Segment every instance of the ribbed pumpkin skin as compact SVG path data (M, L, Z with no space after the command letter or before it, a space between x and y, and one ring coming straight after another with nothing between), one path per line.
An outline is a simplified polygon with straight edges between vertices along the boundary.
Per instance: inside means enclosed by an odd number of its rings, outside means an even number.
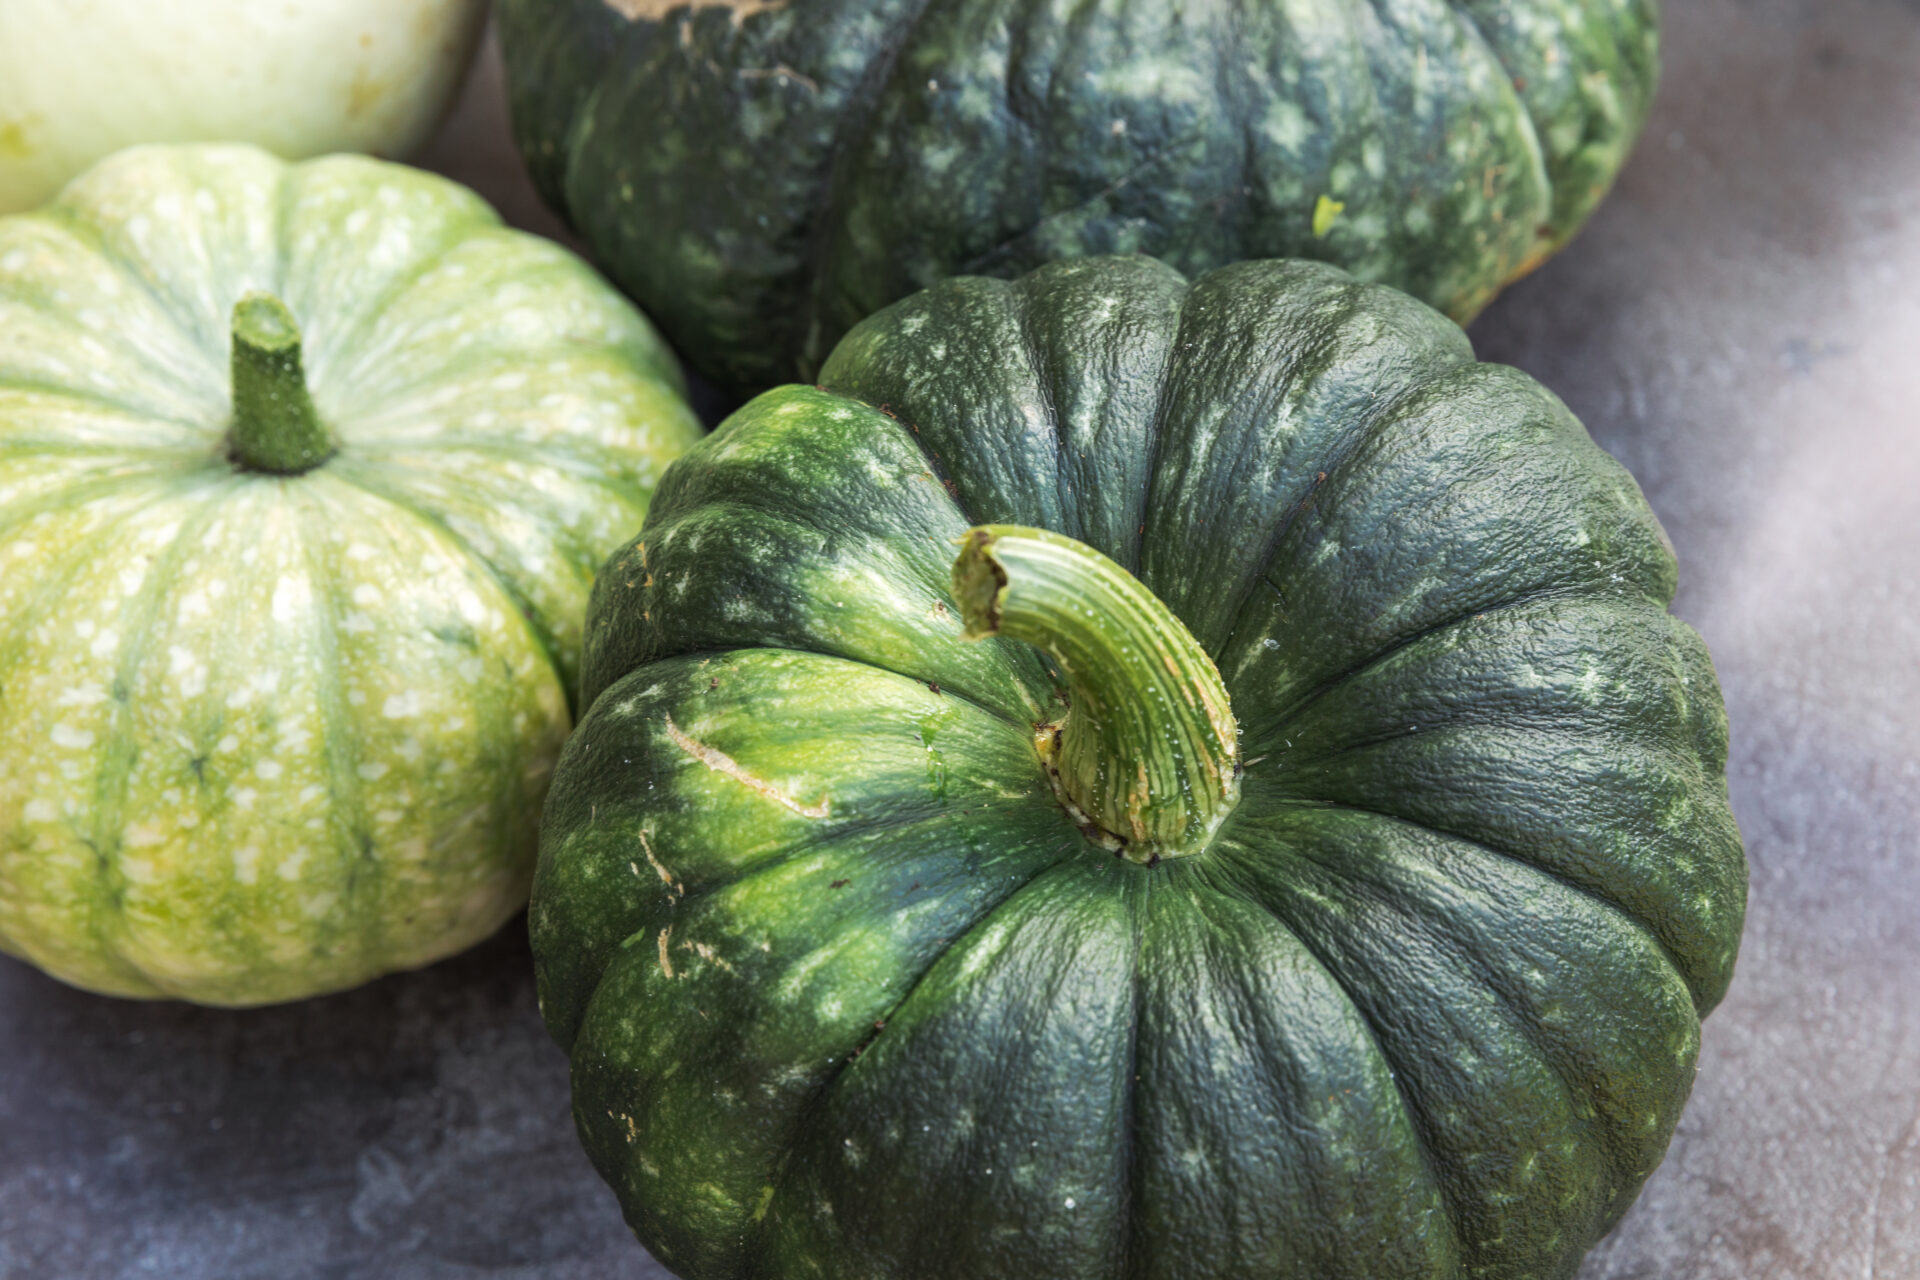
M590 709L563 754L545 816L531 921L545 1018L572 1059L576 1123L642 1242L686 1277L1424 1280L1569 1276L1660 1160L1693 1077L1700 1020L1727 988L1743 917L1746 865L1724 786L1726 719L1701 640L1667 612L1676 563L1635 484L1552 395L1513 369L1476 363L1460 330L1414 300L1315 263L1245 263L1188 282L1147 258L1054 263L1015 282L957 278L893 306L850 333L814 388L782 387L748 404L668 472L641 535L596 583L583 678ZM1039 525L1087 542L1139 574L1216 658L1240 725L1242 796L1209 849L1148 867L1114 858L1083 837L1042 779L1032 726L1060 716L1059 690L1031 648L962 640L947 578L963 530L983 522Z
M441 179L376 161L340 157L291 167L247 147L182 147L126 151L85 176L42 213L0 220L0 947L91 990L238 1005L296 998L439 958L489 934L524 902L535 853L538 809L565 733L589 582L605 555L638 527L659 470L699 434L664 346L632 308L578 260L549 243L506 230L479 198ZM317 468L293 477L242 471L228 457L230 311L256 289L282 297L304 331L307 385L340 450Z
M727 386L754 389L813 375L842 333L875 309L949 274L1015 275L1052 258L1137 250L1191 274L1243 258L1308 256L1409 291L1465 324L1496 292L1571 237L1610 184L1639 130L1658 75L1656 0L1235 0L1012 4L983 0L762 0L690 5L664 0L502 0L498 12L516 135L541 189L696 368Z

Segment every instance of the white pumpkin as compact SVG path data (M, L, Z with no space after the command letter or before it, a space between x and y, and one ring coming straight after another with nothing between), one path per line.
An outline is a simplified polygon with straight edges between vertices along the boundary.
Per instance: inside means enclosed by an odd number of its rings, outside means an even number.
M451 103L484 27L486 0L0 0L0 214L37 207L98 159L131 143L229 140L253 142L290 159L350 150L400 158L422 143Z

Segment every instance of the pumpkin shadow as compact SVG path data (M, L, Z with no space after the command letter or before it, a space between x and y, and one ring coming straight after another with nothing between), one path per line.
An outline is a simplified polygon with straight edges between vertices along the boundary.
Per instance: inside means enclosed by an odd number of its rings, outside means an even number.
M162 1276L357 1276L461 1264L501 1275L663 1277L626 1233L616 1208L578 1147L569 1113L567 1063L543 1029L535 1005L523 916L493 938L459 957L333 996L247 1011L112 999L68 988L12 959L0 962L0 1274L116 1277L134 1261Z

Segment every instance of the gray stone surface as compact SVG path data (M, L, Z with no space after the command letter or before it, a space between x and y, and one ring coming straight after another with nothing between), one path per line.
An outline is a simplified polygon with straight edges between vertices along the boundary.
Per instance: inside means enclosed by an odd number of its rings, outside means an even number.
M1653 124L1613 199L1570 250L1499 301L1472 331L1482 357L1516 363L1555 388L1640 479L1683 558L1678 611L1702 630L1716 655L1733 722L1732 790L1754 868L1750 922L1733 995L1708 1024L1698 1086L1668 1161L1580 1280L1907 1280L1920 1275L1920 71L1920 4L1912 0L1667 0L1668 72ZM666 1275L636 1248L570 1132L564 1061L539 1028L519 923L469 956L339 997L246 1014L119 1002L78 994L0 958L0 1277L68 1280L375 1277L645 1280ZM496 67L486 66L426 161L480 187L518 222L552 231L505 144Z

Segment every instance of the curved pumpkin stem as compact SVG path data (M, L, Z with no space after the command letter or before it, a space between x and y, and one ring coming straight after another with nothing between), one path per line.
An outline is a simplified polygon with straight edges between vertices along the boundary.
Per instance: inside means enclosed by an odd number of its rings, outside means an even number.
M970 638L1001 635L1031 644L1049 655L1067 682L1071 706L1060 725L1040 727L1039 747L1060 796L1096 840L1139 863L1201 852L1239 796L1237 727L1217 667L1181 621L1127 570L1084 543L1047 531L1016 526L982 526L968 531L953 569L954 593Z
M232 322L232 387L233 417L228 436L229 455L244 470L295 476L322 464L337 451L331 435L317 413L305 381L301 353L301 334L291 313L280 299L264 292L246 295L234 308Z

